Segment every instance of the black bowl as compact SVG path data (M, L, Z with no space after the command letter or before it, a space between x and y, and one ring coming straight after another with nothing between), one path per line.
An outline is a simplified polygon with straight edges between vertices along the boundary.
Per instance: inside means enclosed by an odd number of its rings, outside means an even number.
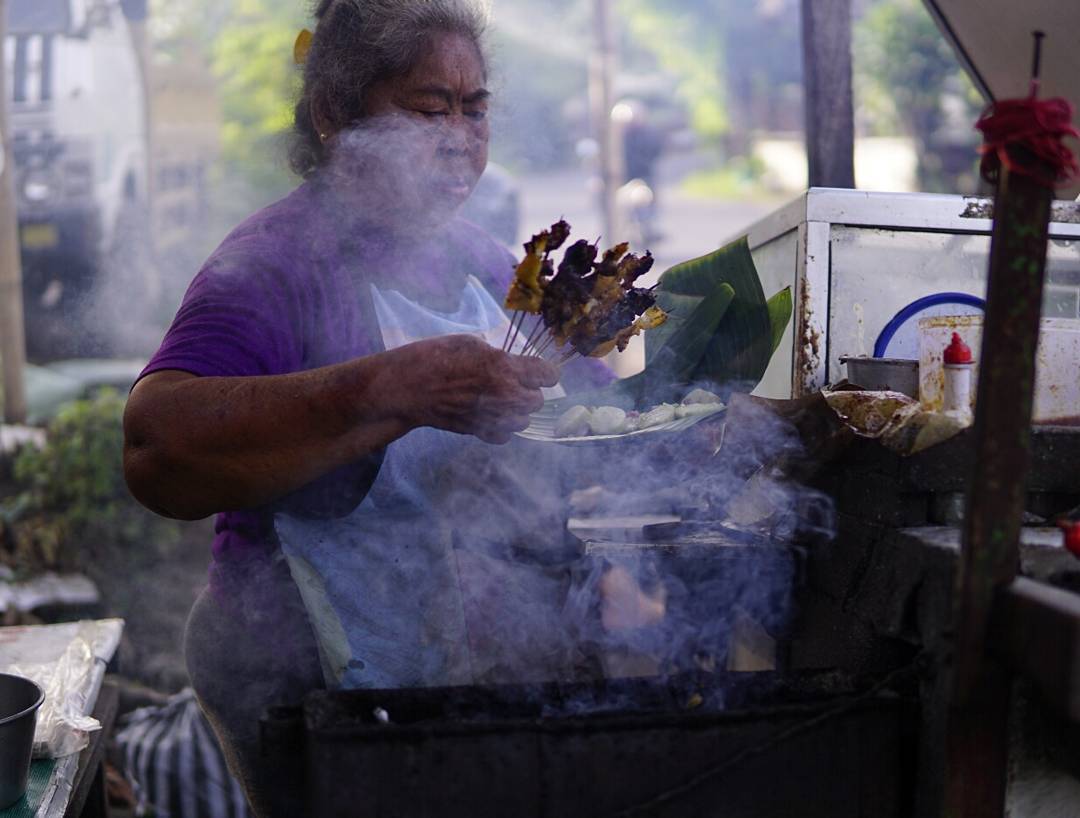
M44 700L44 691L33 681L17 676L0 673L0 809L4 809L19 800L25 793L38 711Z

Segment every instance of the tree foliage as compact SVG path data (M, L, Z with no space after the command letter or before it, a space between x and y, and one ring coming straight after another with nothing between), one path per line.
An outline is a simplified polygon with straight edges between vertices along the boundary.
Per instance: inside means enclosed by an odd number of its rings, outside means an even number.
M239 0L212 44L212 65L220 83L219 88L225 120L222 131L223 159L240 170L254 187L271 195L283 192L291 183L284 159L284 136L292 125L293 103L299 93L299 74L293 58L293 46L298 32L305 24L301 4L284 0Z
M678 92L689 111L692 126L697 134L707 141L716 141L726 134L730 124L725 101L727 94L724 67L724 36L725 6L730 4L724 0L624 0L619 8L636 45L653 53L661 67L678 77Z
M92 399L75 401L64 406L49 426L45 448L23 447L14 463L15 494L0 503L0 537L10 562L23 569L82 570L92 574L108 552L118 551L129 566L155 559L179 540L179 524L156 516L139 505L127 491L122 468L124 398L113 390L104 390Z
M946 154L950 148L972 148L970 165L974 165L974 147L977 142L973 126L983 101L961 68L953 51L919 0L877 0L855 25L854 42L856 94L863 125L880 134L908 134L916 140L920 161L919 172L921 189L955 191L959 183L956 178L957 168L950 169Z
M285 136L292 122L292 105L298 93L299 73L293 59L293 44L300 29L310 24L305 3L294 0L238 0L222 3L211 0L186 0L182 3L155 0L152 10L155 47L159 60L167 63L178 51L195 47L210 66L217 80L223 120L221 132L223 165L251 188L258 198L265 200L282 194L292 183L285 160Z

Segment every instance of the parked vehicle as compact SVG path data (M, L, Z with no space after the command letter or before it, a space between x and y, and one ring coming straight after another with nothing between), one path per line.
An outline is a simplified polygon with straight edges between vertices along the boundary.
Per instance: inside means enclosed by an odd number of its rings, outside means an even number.
M115 333L121 304L130 316L132 303L153 290L148 214L148 165L146 95L133 24L145 18L146 0L9 0L4 55L10 91L9 104L29 354L34 358L111 354L122 334Z

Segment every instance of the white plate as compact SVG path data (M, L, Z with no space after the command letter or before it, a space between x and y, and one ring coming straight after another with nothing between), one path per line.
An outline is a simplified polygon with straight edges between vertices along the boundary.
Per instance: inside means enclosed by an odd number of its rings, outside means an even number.
M712 411L676 419L672 421L625 433L604 435L593 435L566 437L557 437L554 432L556 423L563 410L557 410L553 404L549 404L531 416L530 426L516 435L529 440L570 445L584 445L601 443L655 433L663 433L680 432L690 428L705 419L714 417L725 410L726 406L718 404ZM564 399L558 402L568 409L568 402Z

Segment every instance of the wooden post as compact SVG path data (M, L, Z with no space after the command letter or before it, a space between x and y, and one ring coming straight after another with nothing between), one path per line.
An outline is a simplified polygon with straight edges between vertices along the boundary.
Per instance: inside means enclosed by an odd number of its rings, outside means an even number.
M802 28L804 75L804 104L806 139L810 187L854 188L854 125L852 87L851 22L850 0L802 0Z
M616 71L616 37L611 5L611 0L594 0L594 19L596 43L596 52L592 60L590 89L593 93L592 108L594 135L598 143L601 174L604 228L608 244L616 243L622 234L616 202L616 194L623 181L623 161L621 133L612 120L611 114L614 106L614 79Z
M147 216L146 226L152 237L155 226L155 196L156 176L155 147L153 121L152 51L148 25L149 7L148 0L121 0L131 39L138 61L143 109L143 124L146 155L144 164L145 174L145 205ZM157 303L161 296L164 286L159 265L153 262L145 271L145 278L151 303ZM156 254L157 247L151 238L151 250Z
M3 401L3 417L6 423L21 423L26 421L27 409L24 378L25 354L22 283L14 178L14 159L8 121L8 99L5 61L0 57L0 176L0 367L2 371ZM7 1L0 0L0 55L6 40Z
M997 188L974 432L976 451L968 492L959 570L951 702L947 718L945 815L961 818L999 818L1004 814L1008 753L1008 712L1011 681L1006 668L988 656L989 620L994 600L1018 574L1019 543L1030 457L1031 424L1052 189L1042 182L1002 166Z

